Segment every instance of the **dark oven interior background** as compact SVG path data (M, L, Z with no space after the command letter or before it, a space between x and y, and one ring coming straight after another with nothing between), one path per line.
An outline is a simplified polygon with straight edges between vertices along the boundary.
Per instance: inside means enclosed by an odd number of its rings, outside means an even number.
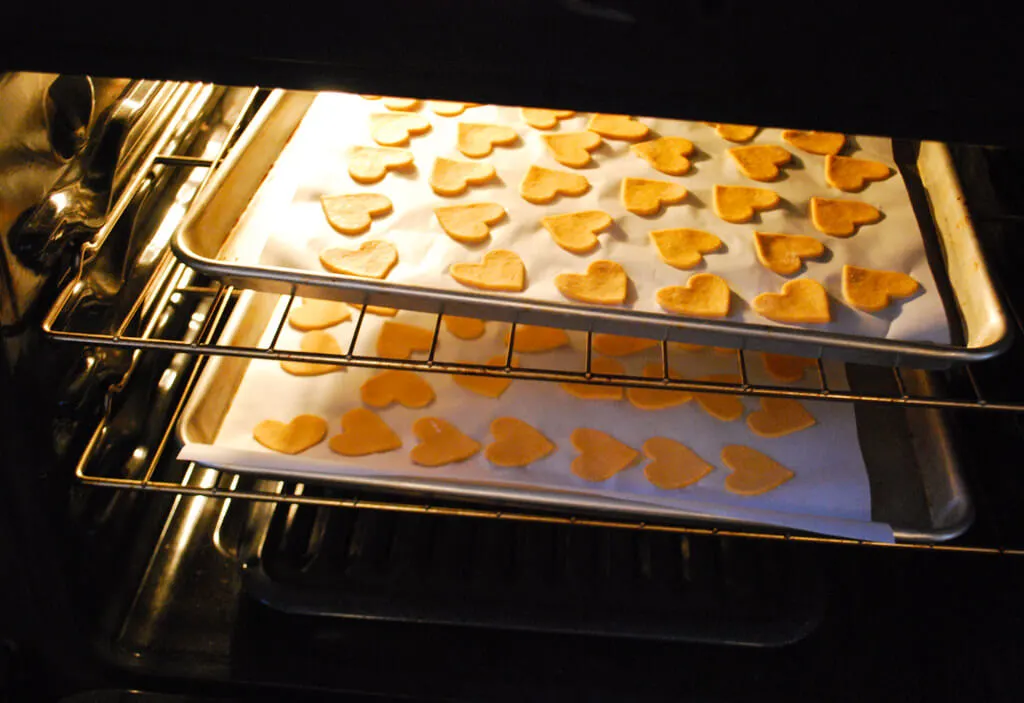
M1024 571L1022 436L1017 412L949 410L977 518L968 532L945 545L880 547L782 534L754 536L701 527L660 530L559 516L524 522L467 504L438 502L398 511L392 496L249 478L175 462L169 426L198 360L176 347L62 343L42 333L43 320L64 287L88 259L87 295L76 309L75 323L92 334L139 335L148 324L155 338L190 343L209 331L233 300L198 277L157 308L134 310L163 264L168 219L187 205L207 173L217 167L266 93L241 88L20 76L25 85L0 87L40 97L23 124L34 124L39 141L0 142L0 210L2 310L0 540L0 695L39 701L80 690L130 687L261 700L325 700L328 691L464 700L683 700L819 699L1015 700L1023 610L1017 593ZM976 226L1009 303L1024 304L1018 263L1024 260L1024 155L1013 149L958 145L952 150ZM949 396L975 405L1024 400L1024 342L995 360L939 375ZM195 91L196 113L169 130L160 130L187 91Z

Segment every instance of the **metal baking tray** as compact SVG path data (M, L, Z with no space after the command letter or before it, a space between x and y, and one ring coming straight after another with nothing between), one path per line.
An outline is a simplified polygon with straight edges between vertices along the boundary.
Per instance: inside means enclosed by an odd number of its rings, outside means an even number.
M443 290L406 284L277 267L239 263L240 238L233 236L238 222L313 101L316 93L273 91L234 149L193 205L171 242L175 254L191 267L231 285L265 292L284 293L487 319L645 337L864 363L934 369L995 357L1010 345L1010 328L981 253L947 148L936 142L921 142L899 165L908 186L955 342L943 345L724 321L685 319L661 314L514 298L507 295Z
M856 406L857 430L871 488L872 520L889 524L900 542L940 542L960 536L973 521L973 507L961 475L945 412L934 409L915 409L892 406L860 405ZM461 484L450 481L367 476L330 476L313 470L306 473L290 470L282 478L356 487L439 500L464 500L509 506L524 506L563 513L626 516L639 520L749 526L737 518L714 518L665 507L562 492L486 485ZM226 356L218 359L218 372L204 392L190 398L177 428L181 442L213 443L251 360L246 357ZM232 346L256 346L280 300L272 295L255 295L225 344ZM847 373L852 391L890 393L895 382L891 372L874 367L849 365ZM926 371L909 370L904 373L905 388L913 393L932 394L935 381ZM213 466L237 473L240 468Z

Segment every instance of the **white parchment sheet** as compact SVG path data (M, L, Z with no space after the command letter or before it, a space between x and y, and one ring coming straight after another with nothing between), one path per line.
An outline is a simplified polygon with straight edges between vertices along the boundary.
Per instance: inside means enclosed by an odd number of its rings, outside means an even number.
M377 412L402 437L403 448L392 452L350 459L330 452L326 441L294 457L271 452L252 440L252 428L265 418L286 421L301 413L313 413L329 421L329 437L340 432L340 418L346 411L360 406L359 387L377 370L356 368L315 377L297 377L284 372L276 361L252 360L213 445L187 443L178 458L231 468L283 474L321 474L325 476L386 476L401 479L435 480L441 491L447 481L566 491L627 501L650 503L692 513L863 539L893 541L890 526L872 522L869 483L857 436L854 408L851 404L811 402L805 405L817 420L816 426L784 438L766 439L753 434L745 423L745 416L760 407L758 399L744 398L744 419L726 423L708 416L695 402L659 411L642 411L626 401L582 400L568 394L558 384L516 380L497 401L460 388L446 374L422 374L435 390L436 402L419 411L393 406ZM693 487L665 491L652 486L642 473L646 458L604 483L590 483L571 474L570 463L577 453L569 437L578 426L603 430L639 451L648 437L663 436L679 440L717 468ZM432 470L414 465L407 454L417 442L410 428L417 417L443 417L485 446L492 441L488 428L493 418L514 416L538 428L558 446L557 452L527 468L493 468L481 453L465 462ZM748 445L776 459L796 473L792 480L768 494L752 497L736 496L723 489L728 472L720 460L721 448L734 443ZM488 322L484 337L470 341L459 340L442 327L436 359L453 361L483 361L504 351L507 323ZM669 364L679 375L696 377L709 373L737 373L735 355L712 351L686 352L673 348ZM585 334L569 332L573 347L544 353L518 355L522 366L581 370L585 361ZM367 314L356 345L356 354L372 354L383 318ZM660 359L657 348L620 359L629 374L640 375L643 365ZM401 311L394 320L433 329L433 315ZM209 365L192 401L194 406L217 377L218 359ZM351 320L329 331L346 351L355 325ZM302 334L286 326L277 345L281 349L297 349ZM769 382L756 355L749 355L751 382ZM842 364L826 362L828 375L839 388L846 384ZM261 343L268 344L275 323L273 319ZM804 383L816 383L812 369ZM274 317L283 313L283 300Z
M350 94L324 93L316 98L236 232L242 262L324 272L317 256L327 247L356 247L365 240L384 239L396 244L400 259L387 281L473 293L447 275L452 262L478 261L487 249L511 249L524 258L528 289L508 297L570 304L554 287L554 277L561 272L583 272L593 260L609 259L622 263L634 285L627 308L677 319L657 306L654 292L663 286L684 284L693 273L708 271L722 276L736 294L729 321L780 326L755 314L748 304L760 292L777 292L788 278L766 270L756 259L753 230L813 235L828 248L823 259L808 261L800 274L820 280L830 293L833 323L806 326L810 329L905 341L950 343L948 323L902 177L896 170L889 139L851 136L851 155L883 161L895 170L890 179L869 184L861 193L848 194L829 187L824 180L824 157L805 153L782 141L780 129L762 129L749 144L779 144L795 155L776 182L760 183L743 177L725 152L733 145L704 123L642 118L656 136L682 135L696 144L690 173L677 177L662 174L628 150L629 142L606 139L586 169L561 167L549 154L541 132L523 123L518 107L476 106L457 117L437 117L424 105L418 112L432 124L430 133L410 139L416 168L408 173L390 173L378 184L360 185L347 174L347 154L352 145L373 145L368 116L386 110L381 103ZM499 179L450 199L433 194L428 181L436 155L469 161L457 151L458 122L507 124L516 130L520 139L513 147L498 147L482 160L495 166ZM874 314L852 310L841 298L841 268L845 264L907 272L921 283L921 291L913 298ZM374 221L368 233L351 237L336 233L325 220L319 201L321 195L375 191L391 198L394 213ZM676 227L702 228L721 237L725 246L693 271L680 271L661 262L649 237L649 230ZM880 208L884 218L846 239L826 236L813 229L808 210L811 195L859 199ZM492 227L491 241L473 247L458 243L443 233L432 211L435 207L482 201L499 202L509 217ZM577 255L561 249L539 223L543 216L592 209L604 210L614 218L614 225L599 236L600 244L591 254ZM728 224L713 214L711 194L714 184L736 184L774 189L784 200L779 208L758 214L749 224ZM683 185L690 193L681 204L665 207L659 216L643 217L626 212L618 197L621 178L629 176L669 180ZM548 205L529 204L517 193L521 179L531 164L586 175L593 187L582 197L559 197ZM562 121L554 131L585 130L590 114Z

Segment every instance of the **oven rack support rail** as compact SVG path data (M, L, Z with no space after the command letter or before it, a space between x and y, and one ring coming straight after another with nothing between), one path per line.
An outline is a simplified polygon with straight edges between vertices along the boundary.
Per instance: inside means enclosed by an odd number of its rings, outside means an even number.
M365 312L365 305L356 318L352 345L345 354L334 356L277 349L278 328L270 345L263 348L230 347L217 342L239 291L229 285L202 280L195 272L175 259L166 246L156 268L129 310L104 333L75 329L74 307L85 283L83 267L64 289L43 324L44 331L54 339L137 350L124 377L108 389L104 411L75 467L75 477L83 485L225 501L225 510L232 500L455 516L463 518L509 520L558 525L652 531L678 534L780 540L801 543L860 545L987 554L1024 555L1024 549L981 545L909 543L874 543L786 531L733 528L564 515L403 500L377 499L307 489L306 484L238 474L174 460L166 451L174 445L178 418L210 355L227 355L463 374L740 394L953 409L1024 410L1024 402L988 401L970 366L953 371L965 375L972 398L911 394L899 368L891 368L896 393L888 395L869 395L831 388L824 364L817 360L817 387L804 389L751 384L747 374L748 352L735 351L740 380L737 384L704 382L685 379L623 377L594 373L591 368L592 335L587 335L586 367L580 371L516 368L510 365L516 325L512 326L504 367L440 362L434 357L442 315L438 315L427 360L398 360L356 355L352 352ZM199 357L180 378L181 389L158 442L135 469L112 474L102 469L101 454L110 437L119 395L129 385L143 358L138 349L171 352L177 360ZM140 177L155 169L189 168L206 170L201 182L188 198L177 198L178 203L186 206L200 194L252 115L261 90L254 88L216 153L208 158L188 155L171 146L147 159ZM164 336L164 322L181 309L192 309L191 322L178 337ZM118 220L107 220L91 246L99 246ZM144 178L139 177L121 197L126 203L136 196ZM294 302L294 291L286 303L289 309ZM1013 309L1014 318L1020 330L1020 318Z

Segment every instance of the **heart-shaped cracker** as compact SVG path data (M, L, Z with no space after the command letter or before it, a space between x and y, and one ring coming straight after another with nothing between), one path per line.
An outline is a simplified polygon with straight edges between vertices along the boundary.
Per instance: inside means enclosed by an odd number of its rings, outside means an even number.
M773 208L780 203L780 197L773 191L766 189L741 186L735 186L715 185L713 192L713 206L716 213L723 220L733 223L742 223L750 221L756 212Z
M430 186L436 194L448 197L459 195L463 193L472 185L481 185L496 178L496 172L492 164L460 161L437 157L434 166L430 179Z
M844 264L842 272L842 294L847 303L853 307L868 312L877 312L888 306L893 298L906 298L915 294L921 286L913 277L901 272L873 270Z
M466 460L480 451L480 444L460 431L455 426L443 419L430 417L416 419L412 428L413 432L420 441L410 452L410 459L420 466L435 467Z
M361 402L376 408L386 408L395 402L407 408L419 409L428 406L435 398L435 394L429 383L419 375L411 371L387 369L366 380L360 388Z
M536 204L545 204L551 202L559 194L568 196L577 197L587 192L591 186L589 182L583 175L543 168L535 165L531 165L520 185L520 194L526 201Z
M386 196L372 193L353 194L326 196L320 196L322 208L328 222L332 228L341 233L351 235L362 233L370 229L372 218L385 215L392 211L392 203Z
M253 438L260 444L273 451L292 455L300 453L321 442L327 433L327 422L322 418L308 413L294 417L289 423L283 423L276 420L265 420L257 424L253 431Z
M324 268L334 273L380 279L384 279L399 259L396 248L390 242L375 240L370 240L362 243L358 249L354 250L339 248L333 248L323 251L319 257L321 263Z
M385 97L382 102L387 109L398 112L414 112L419 109L421 101L419 99L399 97Z
M727 283L719 276L707 272L691 275L685 286L669 286L656 290L656 299L659 305L667 311L693 317L712 318L721 318L729 315L731 300L731 292Z
M550 233L555 242L562 248L571 252L581 254L589 252L597 246L598 240L596 233L606 229L614 222L609 214L599 210L591 210L572 213L543 217L541 223Z
M292 328L302 331L322 330L339 324L351 318L351 313L347 304L342 302L318 299L301 299L300 305L293 305L288 316L288 323Z
M301 351L309 353L337 355L341 355L342 351L338 343L332 335L322 331L311 331L302 336L299 347ZM280 364L282 369L289 374L299 376L316 376L342 370L342 366L333 364L283 360Z
M441 116L452 117L460 115L468 108L477 106L477 103L458 102L437 100L432 100L427 103L433 112Z
M627 115L603 114L594 114L589 123L587 129L609 139L632 141L637 141L646 137L649 131L647 126Z
M353 457L392 451L401 447L402 443L398 435L374 412L365 408L354 408L343 415L341 419L342 433L329 439L328 447L331 451L340 455Z
M744 408L741 398L736 395L728 393L694 392L693 397L705 412L716 419L726 422L734 421L743 416ZM700 378L699 380L734 385L741 383L741 378L734 374L711 374Z
M639 457L639 453L635 450L603 432L588 428L578 428L571 434L571 442L581 454L572 461L571 470L573 474L587 481L596 482L604 481L631 466Z
M485 241L490 235L490 225L495 224L506 216L506 211L500 204L491 202L483 202L464 205L440 207L433 210L443 230L453 239L462 243L473 244Z
M788 275L798 272L803 266L803 259L819 257L825 253L825 247L821 242L810 236L767 233L754 231L755 247L758 259L764 267L780 275Z
M628 277L621 265L612 261L600 260L590 263L585 274L567 273L558 274L555 278L555 285L565 298L581 302L606 305L624 304L628 290Z
M847 237L855 233L859 225L875 223L881 219L881 211L871 205L860 201L828 199L813 196L810 200L810 210L812 222L820 232L837 237Z
M694 152L694 146L692 142L682 137L663 137L630 146L630 150L636 155L650 163L656 170L669 175L682 175L688 172L691 167L691 163L687 157Z
M761 409L750 414L747 418L747 424L753 433L766 438L779 438L806 429L816 424L815 418L809 413L799 401L793 399L762 397L760 401Z
M537 129L545 130L554 128L560 120L566 119L575 116L575 111L571 110L544 109L536 108L522 108L521 113L523 120L530 126Z
M444 315L442 320L448 332L459 339L468 340L477 339L485 333L486 326L484 321L476 318L463 317L448 315Z
M740 143L748 141L754 137L759 130L758 126L745 125L722 123L705 123L710 127L714 128L718 136L729 141Z
M383 97L381 95L363 94L359 97L361 97L365 100L370 101L374 101L379 100Z
M878 181L887 179L893 173L886 164L877 161L832 155L828 155L825 160L825 179L827 184L833 187L844 191L853 192L861 190L868 181Z
M703 254L715 252L722 247L722 241L718 237L706 231L686 228L674 228L650 231L649 235L656 248L660 259L665 263L678 269L690 269L698 265L704 259Z
M371 305L366 306L366 313L386 317L393 317L397 315L398 310L395 308ZM349 303L348 306L358 311L364 309L362 304Z
M761 181L771 181L776 179L780 172L778 166L789 163L792 159L792 154L782 147L775 145L752 145L732 148L726 151L734 161L742 174L754 180Z
M644 338L598 333L593 335L592 342L592 347L594 351L607 356L615 357L631 355L659 345L659 340Z
M353 146L349 152L348 165L348 171L353 180L362 184L371 184L382 180L388 171L409 169L414 163L413 153L407 150L383 147Z
M378 335L376 346L376 354L380 357L395 359L408 359L415 352L429 353L433 340L433 331L419 326L389 321L383 322Z
M512 383L512 379L506 377L460 374L454 374L451 379L460 387L488 398L499 398ZM506 365L506 355L496 355L484 362L486 366L501 368ZM511 368L519 368L518 359L513 356L511 363ZM474 363L476 362L463 361L460 363Z
M490 431L496 440L485 448L485 455L489 462L499 467L524 467L549 455L556 449L556 445L535 428L523 421L512 417L500 417L491 422Z
M642 410L658 410L676 406L688 402L693 399L693 394L688 391L630 387L625 391L629 402L635 407ZM643 375L647 378L663 378L663 366L659 361L645 365L643 369ZM669 375L674 375L671 371Z
M520 292L525 288L525 267L520 257L513 252L504 250L493 250L484 254L481 263L452 263L449 268L450 275L458 282L470 287L486 290Z
M777 488L794 477L794 473L771 458L749 447L741 445L727 445L721 452L722 462L733 472L725 479L725 488L731 493L750 496L761 495Z
M706 462L685 445L665 437L654 437L646 441L643 446L643 452L652 461L644 467L644 473L649 482L659 488L667 490L683 488L698 482L715 468Z
M653 215L659 213L663 205L668 205L682 202L687 197L687 190L680 185L668 181L627 177L621 181L620 198L623 205L629 212L640 215Z
M518 141L518 135L515 130L510 127L502 125L470 123L459 122L458 127L457 145L460 152L467 157L480 158L490 155L495 145L510 145Z
M561 387L570 394L578 398L589 400L621 400L623 396L623 387L586 382L584 383L560 383ZM622 364L613 359L595 356L591 360L591 373L605 375L625 375L625 369Z
M409 143L411 135L420 135L430 130L430 121L419 115L409 114L382 113L370 115L370 129L373 140L383 146L404 146Z
M514 351L525 353L538 353L548 351L569 345L569 337L563 329L519 324L515 328ZM506 345L508 344L511 334L511 329L505 336Z
M823 324L831 321L828 297L824 287L815 280L801 278L784 283L780 293L761 293L753 299L751 306L754 311L766 318L779 322L805 324Z
M835 155L839 153L845 144L845 135L838 133L812 131L784 130L781 135L783 139L795 147L809 153L821 155Z
M774 378L781 381L794 382L802 379L806 369L815 367L816 363L814 359L771 353L762 353L763 368Z
M591 162L591 152L599 147L603 141L600 135L588 130L575 132L564 132L548 135L543 135L543 139L554 159L563 165L575 168L581 168Z

